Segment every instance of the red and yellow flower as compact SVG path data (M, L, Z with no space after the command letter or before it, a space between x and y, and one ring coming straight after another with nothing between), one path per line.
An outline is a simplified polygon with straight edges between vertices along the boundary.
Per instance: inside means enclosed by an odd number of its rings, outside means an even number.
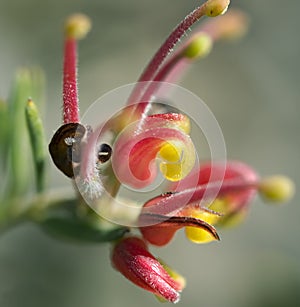
M245 17L240 13L234 12L215 21L211 20L196 30L196 34L174 52L173 56L167 58L172 49L189 28L203 16L213 17L225 13L229 4L229 0L209 0L192 12L177 26L154 56L142 74L128 101L127 107L117 116L104 125L106 130L111 130L114 136L112 148L95 151L94 146L97 142L97 136L79 123L76 71L76 41L84 36L90 28L90 23L86 18L80 15L73 16L66 25L65 60L64 65L63 110L64 124L56 133L49 146L50 152L55 164L68 176L75 180L78 174L83 175L84 188L80 192L89 193L94 197L102 198L103 189L98 167L99 159L101 163L110 160L112 173L103 181L108 180L115 197L120 186L125 185L138 189L151 185L157 176L156 160L159 160L159 170L163 177L170 182L168 188L164 193L145 202L137 219L142 238L132 236L124 237L113 243L111 257L113 266L131 282L163 299L174 303L179 300L179 293L184 287L183 278L167 266L156 259L148 250L148 244L162 246L170 242L177 230L185 228L186 236L194 243L205 243L220 239L215 227L236 224L244 219L254 196L258 193L270 201L285 201L292 195L293 185L289 179L281 176L261 179L253 168L244 163L236 161L207 162L199 166L195 164L196 158L195 150L190 134L190 122L186 115L172 112L148 114L148 108L151 103L151 98L159 89L158 83L148 83L143 81L176 82L193 60L206 56L216 40L226 36L234 36L244 31Z

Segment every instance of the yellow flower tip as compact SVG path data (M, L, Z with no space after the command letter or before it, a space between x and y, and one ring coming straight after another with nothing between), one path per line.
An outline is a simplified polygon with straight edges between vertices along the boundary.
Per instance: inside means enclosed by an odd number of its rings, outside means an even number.
M188 239L194 243L201 244L208 243L216 240L214 236L207 231L206 230L188 226L189 227L185 227L185 233ZM206 222L211 225L216 224L220 218L220 216L216 215L216 214L204 211L200 211L202 212L196 212L192 213L192 217L200 219Z
M223 198L216 198L209 206L208 208L213 211L217 212L221 214L225 214L228 208L228 204L226 200Z
M160 163L160 170L164 177L169 180L172 181L176 181L181 180L184 176L184 174L182 174L183 169L182 166L183 162L181 160L182 149L180 145L179 146L172 143L167 142L165 145L163 145L159 152L159 156L164 161Z
M67 37L69 38L73 38L77 40L84 38L87 35L91 28L91 22L90 18L83 14L78 13L72 15L68 17L65 23L65 32Z
M181 156L181 148L180 144L175 144L175 142L167 142L166 144L162 146L159 153L161 158L169 162L180 162Z
M215 17L221 15L223 15L227 10L230 3L230 0L208 0L204 5L204 14L209 17Z
M183 143L174 141L172 142L166 142L162 147L159 152L159 157L163 160L160 164L160 170L162 174L167 180L175 182L180 180L187 176L191 170L195 162L195 155L193 151L187 150Z
M295 186L293 181L289 178L285 176L279 175L276 176L268 177L264 179L260 182L259 189L260 194L262 195L265 200L272 202L278 203L282 202L286 202L292 198L295 192Z
M186 227L185 230L186 235L189 240L194 243L201 244L203 244L211 242L216 240L211 234L206 231L201 229L197 229L193 227Z
M35 105L32 99L33 98L28 98L27 102L27 106L30 107L34 106Z
M212 40L210 36L205 33L199 33L193 38L189 44L185 49L183 53L184 56L189 59L194 59L202 57L204 57L209 54L212 48Z
M37 106L36 105L30 97L27 101L26 106L26 110L32 114L34 114L34 118L39 117L38 112Z
M166 271L170 276L173 279L178 283L179 283L181 289L184 289L186 286L186 280L183 276L168 265L161 259L159 258L157 259L164 268Z

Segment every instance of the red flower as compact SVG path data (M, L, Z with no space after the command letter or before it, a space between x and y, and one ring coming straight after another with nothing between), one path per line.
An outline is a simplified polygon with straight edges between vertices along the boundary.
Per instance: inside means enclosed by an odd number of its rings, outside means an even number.
M243 163L237 162L228 162L227 164L215 163L207 163L202 166L184 179L180 181L179 190L175 184L172 188L177 192L168 193L152 199L146 203L140 216L140 225L151 225L139 228L144 238L151 243L157 245L165 245L170 241L177 230L183 227L187 227L187 236L193 241L199 243L207 242L218 239L217 231L209 224L217 224L223 219L238 213L246 208L254 196L258 183L258 178L256 174L250 167Z
M160 160L160 170L164 177L172 181L178 181L187 175L191 170L194 164L195 158L195 152L193 144L188 134L189 130L189 120L185 115L174 113L167 113L165 114L156 114L151 116L147 116L142 122L139 121L131 125L120 134L114 145L114 154L112 160L112 164L115 173L120 182L127 184L136 188L142 188L152 183L156 176L156 167L154 167L154 161L157 156Z
M120 186L124 184L138 189L150 185L156 177L155 159L159 160L159 170L170 183L167 192L151 199L144 204L138 217L134 216L144 239L135 237L121 238L113 247L111 258L113 266L134 284L170 302L177 303L180 297L179 293L184 287L183 279L176 273L156 259L147 249L146 241L157 246L165 245L171 240L177 230L184 227L188 238L193 242L202 243L220 239L214 226L232 223L243 218L253 198L258 191L266 200L277 201L286 201L293 193L293 184L284 177L277 176L261 180L251 167L243 163L234 161L218 163L208 162L199 167L195 165L196 155L192 141L189 135L190 125L188 117L182 114L172 113L160 114L148 113L152 106L152 98L161 90L161 82L143 82L147 81L177 81L190 63L197 58L205 56L209 51L214 41L230 34L237 34L244 30L244 17L237 13L215 22L208 22L198 29L196 34L181 47L167 61L167 56L189 28L203 16L216 16L225 12L229 4L229 0L209 0L189 14L173 31L151 60L139 79L128 100L127 106L115 117L100 125L94 132L79 123L76 71L76 41L87 33L90 23L81 16L72 17L67 24L66 30L63 95L63 109L64 125L58 129L49 146L50 152L55 164L68 176L76 180L78 190L87 202L91 202L93 208L108 204L108 211L127 217L112 201L117 196ZM98 144L100 133L108 131L112 134L112 148L106 144ZM104 177L101 172L99 164L109 162ZM106 189L110 197L102 197Z
M183 283L175 280L170 275L160 262L148 251L146 244L144 241L136 237L128 237L130 238L125 238L115 244L113 248L111 258L113 266L128 279L135 284L140 287L155 294L156 295L170 302L175 303L179 301L180 297L179 293L183 288Z

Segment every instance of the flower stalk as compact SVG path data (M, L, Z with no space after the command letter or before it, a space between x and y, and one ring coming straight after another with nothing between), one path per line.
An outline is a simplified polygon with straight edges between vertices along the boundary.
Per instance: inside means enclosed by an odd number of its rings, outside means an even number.
M133 91L129 99L128 103L130 104L135 103L140 101L144 102L142 98L145 90L144 84L140 82L149 81L153 81L155 75L158 71L164 61L171 52L178 42L192 26L204 16L215 17L224 13L227 9L230 3L230 0L208 0L203 4L195 9L183 19L171 33L155 54L148 64L139 78L138 81L139 82L136 87ZM145 109L147 110L147 100L146 104L140 105L134 105L138 108L133 108L132 111L133 113L137 112L142 118L142 114Z
M140 82L145 81L151 81L153 77L165 59L173 49L178 42L190 27L195 23L202 17L206 15L207 16L214 17L224 13L229 5L230 1L228 0L221 1L219 0L209 0L194 10L183 19L172 32L165 41L155 54L149 63L140 77L138 81Z
M78 98L77 75L77 41L84 38L91 28L91 24L89 19L84 15L80 14L76 14L69 17L66 22L65 27L64 59L63 80L63 123L75 123L79 122L79 105Z

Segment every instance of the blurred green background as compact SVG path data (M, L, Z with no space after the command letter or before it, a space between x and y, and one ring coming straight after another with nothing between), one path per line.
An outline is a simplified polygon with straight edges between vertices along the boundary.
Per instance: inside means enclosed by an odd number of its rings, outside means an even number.
M299 18L300 2L295 0L253 0L249 1L232 1L232 6L244 9L252 19L249 34L243 40L233 43L219 43L208 58L196 64L181 84L202 98L215 114L222 128L225 138L229 157L246 161L264 174L283 173L293 178L297 186L300 176L299 150L300 112L299 82L300 28ZM0 97L6 97L15 71L18 67L26 65L39 65L44 69L47 79L46 129L48 140L61 121L62 39L61 28L65 17L74 12L84 12L92 18L93 30L80 45L80 59L79 76L81 108L82 112L102 94L121 85L134 82L150 58L173 27L199 2L190 0L126 0L58 0L47 1L27 0L0 0ZM180 304L186 306L240 306L300 306L300 255L299 232L300 207L297 194L290 203L278 208L266 205L257 199L246 222L235 230L220 230L222 242L198 247L190 243L181 234L168 246L159 250L151 250L185 275L188 283ZM109 246L76 245L57 241L45 235L33 225L22 225L0 237L0 307L20 307L139 306L159 306L158 302L149 294L132 285L110 267ZM49 163L51 170L50 184L55 187L69 185L69 181Z

